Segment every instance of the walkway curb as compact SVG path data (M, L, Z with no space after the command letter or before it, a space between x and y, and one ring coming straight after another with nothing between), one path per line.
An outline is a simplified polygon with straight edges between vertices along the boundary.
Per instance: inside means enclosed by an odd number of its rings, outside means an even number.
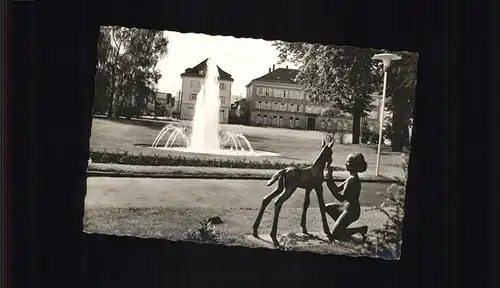
M198 175L194 175L190 173L143 173L139 172L135 173L110 171L99 171L87 170L87 177L101 177L124 178L145 178L168 179L210 179L243 180L269 180L272 175L247 175L211 173L206 173ZM397 180L388 178L360 177L361 182L370 183L397 183ZM334 181L344 181L345 178L334 176Z

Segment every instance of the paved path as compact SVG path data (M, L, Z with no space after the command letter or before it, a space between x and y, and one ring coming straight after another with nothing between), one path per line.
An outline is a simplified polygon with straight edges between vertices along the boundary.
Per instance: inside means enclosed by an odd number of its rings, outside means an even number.
M226 180L204 179L165 179L143 178L120 178L92 177L87 179L87 189L86 204L87 208L100 207L179 207L222 208L244 208L255 209L259 207L264 196L272 191L276 185L267 188L264 180ZM390 184L380 183L362 183L361 206L372 206L381 204L383 200L377 193L386 190ZM285 204L284 207L293 208L302 208L304 193L300 188ZM324 184L324 196L326 202L336 202L326 186ZM311 198L311 208L318 206L316 195L313 191Z

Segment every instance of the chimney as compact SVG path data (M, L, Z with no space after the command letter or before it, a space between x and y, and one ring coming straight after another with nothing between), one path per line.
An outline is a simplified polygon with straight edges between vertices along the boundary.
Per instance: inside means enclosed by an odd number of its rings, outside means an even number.
M271 68L269 68L269 72L267 73L271 73Z
M275 64L273 64L272 69L273 72L275 69Z

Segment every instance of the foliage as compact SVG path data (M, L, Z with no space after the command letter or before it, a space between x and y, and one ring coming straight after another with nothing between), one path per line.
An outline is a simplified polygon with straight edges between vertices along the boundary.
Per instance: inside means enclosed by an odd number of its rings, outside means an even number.
M408 176L408 157L404 154L402 154L401 167L403 170L403 176L398 179L397 183L393 184L384 192L379 193L379 195L383 196L385 200L379 207L375 209L386 215L388 219L384 226L384 228L379 230L374 231L379 242L380 248L387 250L395 250L395 257L399 257L401 250L403 226L404 210L407 178ZM391 249L392 246L395 249Z
M392 125L392 121L390 117L386 117L386 121L384 121L384 123L382 131L382 135L384 139L392 139L393 132Z
M367 112L372 109L372 95L380 86L381 81L380 64L370 58L376 53L374 49L360 49L344 46L325 46L317 44L299 43L291 43L276 41L273 45L278 49L280 62L290 61L299 66L299 72L295 80L304 87L305 91L313 103L331 103L333 108L353 116L353 144L359 144L361 118L367 116Z
M125 152L116 152L100 151L90 150L90 157L93 163L109 163L131 165L162 166L180 166L203 167L215 167L236 168L259 169L281 169L292 166L295 167L306 167L312 165L312 163L293 163L276 161L276 162L265 159L261 161L253 161L244 159L210 159L194 157L174 156L170 155L164 156L160 156L156 154L151 156L140 154L136 155ZM343 171L343 169L339 167L334 167L336 171Z
M369 142L371 137L374 132L370 129L367 121L363 121L361 128L361 143L365 144Z
M231 105L232 110L233 109L239 109L239 115L230 115L230 123L232 124L236 124L249 125L250 121L250 113L249 104L247 100L248 99L242 98Z
M107 113L107 117L116 116L124 116L128 118L142 115L148 104L154 101L158 82L161 77L160 71L156 68L157 62L167 54L168 40L162 31L120 27L101 27L98 45L98 60L95 79L95 99L94 103L95 111L101 113Z
M186 240L201 243L219 244L221 241L222 236L220 232L214 229L214 225L208 220L204 220L200 222L200 227L194 231L188 231L184 238Z

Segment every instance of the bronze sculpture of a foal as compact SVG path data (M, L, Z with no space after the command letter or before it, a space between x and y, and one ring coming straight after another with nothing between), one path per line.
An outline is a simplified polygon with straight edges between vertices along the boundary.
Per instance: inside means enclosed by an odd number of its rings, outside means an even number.
M325 204L323 194L324 169L326 164L330 165L332 161L332 153L333 141L328 144L323 140L321 152L312 166L305 168L288 167L279 171L267 182L267 187L278 181L278 187L264 198L258 215L253 226L253 236L258 238L258 229L265 210L271 201L280 194L279 198L275 202L274 218L270 235L274 245L278 246L279 243L276 237L277 233L278 219L280 211L284 202L290 198L297 188L305 189L305 197L301 222L303 233L307 234L306 223L306 215L310 200L310 192L314 189L317 194L324 232L331 241L333 237L329 229L325 211Z

